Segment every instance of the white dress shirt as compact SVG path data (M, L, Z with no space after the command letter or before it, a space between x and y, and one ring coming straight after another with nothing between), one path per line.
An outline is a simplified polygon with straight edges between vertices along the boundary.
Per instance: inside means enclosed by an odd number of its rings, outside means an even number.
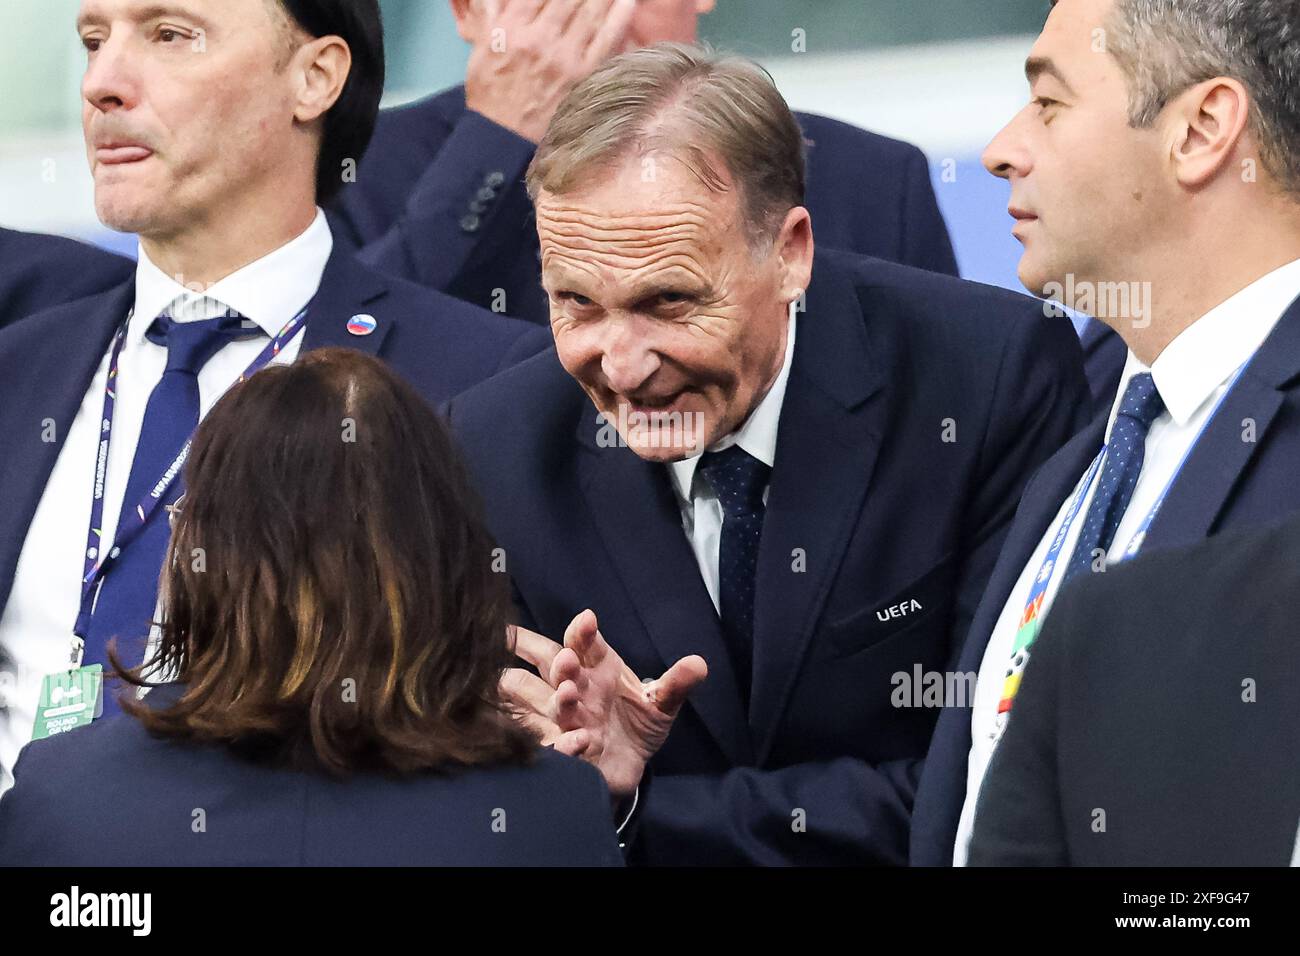
M188 289L154 265L141 248L136 272L134 305L120 357L112 437L105 478L103 542L113 538L147 404L166 367L167 347L150 342L145 334L155 319L167 309L177 321L201 320L233 308L266 333L229 343L199 371L200 415L205 415L270 341L315 296L334 243L324 214L319 209L312 225L293 241L214 284L202 294ZM45 676L68 668L80 598L103 403L110 355L106 352L70 427L23 544L9 600L0 619L0 644L15 666L12 685L6 686L7 718L0 716L0 794L12 784L12 769L19 750L31 737L41 682ZM281 365L296 359L302 335L283 347L274 361Z
M1299 259L1264 276L1189 326L1166 347L1148 369L1130 351L1105 432L1108 441L1124 391L1133 375L1149 371L1166 408L1153 422L1146 437L1143 467L1131 499L1107 554L1108 565L1120 559L1171 480L1231 383L1238 369L1252 357L1288 308L1300 295L1300 263ZM967 788L954 851L954 865L965 865L978 794L999 735L996 722L997 708L1015 637L1034 580L1043 563L1051 543L1083 481L1081 476L1024 568L992 631L977 679L972 712L972 744L969 756ZM1094 480L1063 543L1063 559L1072 554L1100 477ZM1058 569L1046 590L1040 618L1047 614L1065 575Z
M707 480L696 476L702 454L669 464L672 481L682 513L684 530L689 540L710 597L720 614L719 565L723 509L720 501ZM796 316L792 307L782 368L772 386L742 426L709 448L710 452L722 451L734 444L770 468L774 466L779 422L794 352ZM766 504L768 491L765 487L763 499Z

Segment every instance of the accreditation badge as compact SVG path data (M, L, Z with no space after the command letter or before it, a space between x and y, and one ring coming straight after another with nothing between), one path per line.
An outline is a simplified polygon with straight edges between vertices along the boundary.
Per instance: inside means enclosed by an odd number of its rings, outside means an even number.
M46 676L42 683L32 739L39 740L88 725L103 714L103 664L95 664Z

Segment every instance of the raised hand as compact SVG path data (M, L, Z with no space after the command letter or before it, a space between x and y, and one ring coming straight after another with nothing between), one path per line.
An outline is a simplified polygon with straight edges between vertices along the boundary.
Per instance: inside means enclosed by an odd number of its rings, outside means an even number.
M466 77L466 106L535 143L540 142L558 105L571 88L610 55L621 52L637 0L484 0L487 6L480 35L475 38Z
M677 662L657 680L642 682L600 634L595 614L588 609L577 615L566 630L563 647L527 629L515 628L516 654L534 665L545 681L520 670L537 683L515 679L516 694L527 697L525 704L535 725L557 741L556 748L579 755L600 769L614 797L630 795L638 785L649 760L663 744L687 695L707 677L707 664L700 656L689 656ZM547 699L543 687L553 690Z

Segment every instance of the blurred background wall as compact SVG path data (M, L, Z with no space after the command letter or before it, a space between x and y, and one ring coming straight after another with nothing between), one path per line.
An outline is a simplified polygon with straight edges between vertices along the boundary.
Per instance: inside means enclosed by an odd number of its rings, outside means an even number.
M978 162L982 148L1028 98L1021 65L1048 10L1045 0L720 0L716 11L702 22L702 36L717 47L755 57L769 68L793 108L835 117L918 144L929 156L938 197L952 234L964 276L1013 288L1020 246L1010 237L1006 185L986 174ZM133 254L134 239L105 231L95 219L79 128L79 78L85 59L73 25L81 0L0 0L0 88L6 92L0 111L0 225L82 237ZM387 104L401 103L460 81L469 50L457 36L447 0L382 0L390 62Z

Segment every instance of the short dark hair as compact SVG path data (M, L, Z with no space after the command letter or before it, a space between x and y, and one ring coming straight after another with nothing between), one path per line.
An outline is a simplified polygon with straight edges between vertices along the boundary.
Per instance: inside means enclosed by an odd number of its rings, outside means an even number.
M1111 12L1109 50L1116 59L1130 86L1130 123L1136 128L1149 128L1172 100L1195 84L1221 76L1235 79L1245 86L1251 98L1249 128L1258 145L1263 166L1294 199L1300 200L1300 25L1300 0L1117 0Z
M114 644L108 659L127 684L150 687L146 676L177 679L185 691L165 708L122 694L122 707L157 736L227 747L253 760L343 776L355 771L406 773L497 763L526 763L538 742L513 719L497 685L513 659L506 630L510 603L507 578L492 567L493 548L476 495L446 425L408 384L376 359L352 349L313 350L291 365L269 367L230 389L200 424L186 466L186 494L177 512L161 584L161 643L142 667L123 671Z
M338 36L348 44L352 57L351 71L338 100L325 117L323 140L317 168L317 203L325 206L343 187L343 163L349 159L359 163L373 136L384 88L386 71L382 16L377 0L275 0L297 26L313 37Z

